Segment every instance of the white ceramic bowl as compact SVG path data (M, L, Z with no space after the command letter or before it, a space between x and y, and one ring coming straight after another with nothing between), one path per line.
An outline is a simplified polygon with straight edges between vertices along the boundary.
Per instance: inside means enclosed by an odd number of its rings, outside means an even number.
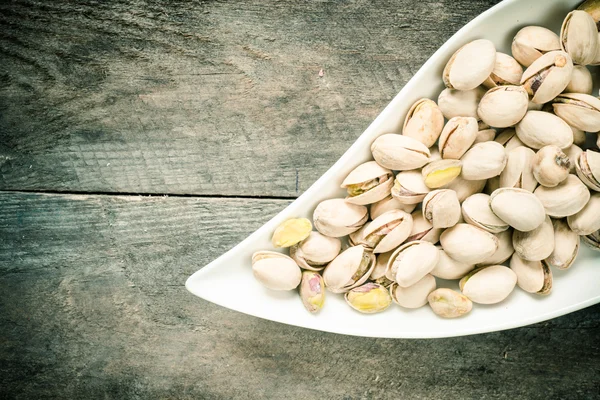
M327 292L325 307L316 315L308 313L304 308L296 291L277 292L266 289L254 279L251 269L251 254L257 250L272 249L270 239L273 231L283 221L292 217L312 217L313 210L321 200L336 197L345 197L345 191L338 187L345 176L358 164L371 159L370 144L378 136L384 133L399 131L409 107L418 99L424 97L436 99L443 88L441 76L444 65L456 49L473 39L484 38L492 40L500 51L510 54L510 43L516 32L525 25L542 25L558 33L564 16L582 1L580 0L506 0L475 18L459 31L432 56L342 157L313 185L293 203L237 246L191 276L186 283L187 289L199 297L225 307L261 318L322 331L361 336L399 338L424 338L458 336L513 328L553 318L600 302L600 253L595 253L583 246L576 262L569 271L554 270L553 292L547 297L532 295L516 288L506 301L490 307L475 304L471 313L459 319L448 320L437 317L428 306L410 311L393 304L384 312L372 315L359 314L344 303L343 296Z

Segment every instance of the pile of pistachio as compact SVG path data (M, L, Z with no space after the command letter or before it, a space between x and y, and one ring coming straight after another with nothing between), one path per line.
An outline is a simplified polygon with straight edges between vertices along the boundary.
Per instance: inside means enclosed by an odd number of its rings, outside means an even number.
M308 311L317 312L324 306L325 292L344 293L346 303L363 314L381 312L393 303L406 308L417 308L428 304L436 314L450 319L470 312L473 303L492 304L505 300L517 286L529 293L548 295L553 287L552 268L569 269L579 252L580 239L598 251L600 244L600 99L592 95L592 75L585 65L600 65L600 42L597 24L600 17L600 1L592 0L566 16L559 36L544 27L528 26L518 31L512 43L512 56L497 52L492 41L477 39L458 49L446 64L442 77L446 87L435 101L423 98L410 107L401 132L382 134L371 145L373 160L357 166L340 185L348 191L347 197L324 200L315 208L312 222L304 218L290 219L277 228L272 239L274 247L289 248L289 256L275 251L257 251L251 259L255 278L272 290L293 290L299 287L300 298ZM444 280L459 280L460 292L439 286Z

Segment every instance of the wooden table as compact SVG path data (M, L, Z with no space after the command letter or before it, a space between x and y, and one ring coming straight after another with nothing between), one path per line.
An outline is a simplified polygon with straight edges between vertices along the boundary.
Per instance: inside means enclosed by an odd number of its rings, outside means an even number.
M441 340L384 340L326 334L264 321L224 309L191 296L183 287L186 278L255 230L310 186L345 150L431 54L462 25L498 1L494 0L424 0L311 2L243 0L227 2L17 0L0 2L0 398L119 399L416 399L501 398L508 394L514 399L591 398L600 396L600 307L594 307L543 323L503 332Z

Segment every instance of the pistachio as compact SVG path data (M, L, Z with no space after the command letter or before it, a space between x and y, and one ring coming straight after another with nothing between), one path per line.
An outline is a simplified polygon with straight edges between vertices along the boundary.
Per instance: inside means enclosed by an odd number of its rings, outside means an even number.
M568 157L558 146L549 145L541 148L535 155L532 161L532 171L535 178L541 185L548 187L554 187L566 179L569 174L571 163Z
M570 161L570 164L569 173L573 174L576 173L576 165L578 162L579 156L582 152L583 151L578 145L574 144L573 145L564 150L564 152L568 157Z
M481 127L479 131L478 130L477 136L474 142L474 144L485 142L492 141L495 139L496 134L496 130L494 129L487 129L481 130Z
M589 235L600 229L600 193L594 193L590 198L588 202L582 210L575 214L568 217L567 219L569 227L576 233L583 236Z
M316 208L313 214L313 222L316 229L324 235L332 237L339 237L347 235L359 229L368 220L368 211L366 207L361 205L356 205L348 203L343 199L330 199L321 202Z
M430 153L428 149L424 144L417 140L407 136L390 133L379 136L371 145L371 152L376 162L383 167L388 169L401 171L419 168L426 164L430 161Z
M561 48L570 55L574 63L582 65L590 64L594 61L598 45L598 30L594 21L590 14L580 10L576 10L568 13L562 25L560 34Z
M372 244L374 253L382 253L390 251L394 249L404 242L411 232L413 223L411 214L405 212L400 210L390 210L377 218L371 222L364 232L364 236L367 243Z
M422 210L424 218L430 222L434 228L447 228L455 225L460 220L461 212L461 207L455 191L447 189L441 189L430 192L423 201Z
M370 218L373 220L382 214L386 212L394 209L398 209L404 211L408 213L412 213L418 204L406 204L402 203L397 199L391 196L391 193L390 195L379 201L370 205Z
M394 176L391 170L382 167L374 161L369 161L358 166L351 172L342 183L341 187L347 189L348 195L346 201L353 204L364 205L374 203L390 195L394 180Z
M534 191L535 196L539 199L545 210L548 215L555 218L560 218L569 216L577 213L582 210L590 198L590 193L588 189L577 176L570 174L565 180L555 187L551 188L540 186Z
M290 290L294 289L300 284L301 278L301 270L293 259L283 254L270 251L257 251L252 256L252 269L254 277L269 289L276 290Z
M550 267L554 267L560 269L566 269L570 268L578 254L580 244L579 235L570 229L566 220L564 219L552 219L555 245L553 252L544 260L541 262Z
M546 28L537 26L528 26L523 28L518 32L513 40L511 48L513 57L521 64L528 67L545 53L556 50L560 50L560 39L555 33Z
M290 247L307 238L312 230L312 224L307 218L293 218L285 221L277 227L272 236L272 245L277 248L282 247Z
M598 251L600 251L600 230L588 235L582 237L582 238L585 244L593 250Z
M444 117L440 109L434 101L429 99L424 98L417 101L410 109L405 119L402 134L405 136L413 138L419 141L429 148L436 142L440 135L444 125Z
M322 275L326 286L329 290L335 293L345 292L364 283L370 275L375 265L375 257L372 253L368 251L361 245L350 247L341 253L325 267Z
M420 240L404 244L394 251L389 260L386 275L389 279L394 280L400 287L408 287L413 285L433 270L439 259L439 253L436 247L432 243Z
M545 104L539 104L532 102L534 101L529 101L528 108L528 112L529 110L540 111L544 109Z
M465 180L459 176L447 185L442 188L446 189L450 189L456 191L459 202L463 202L467 198L473 194L481 192L484 188L486 184L486 180Z
M365 232L371 222L367 222L358 230L349 234L348 239L350 246L356 246L360 245L364 247L369 251L372 251L375 244L366 241L368 240L365 237Z
M587 0L580 4L579 7L576 9L584 11L591 15L594 21L597 25L600 20L600 4L599 0Z
M541 225L545 219L544 207L540 199L530 192L523 189L502 187L498 189L491 194L490 199L490 205L493 212L502 220L517 230L524 232L532 231Z
M495 304L500 302L507 298L513 290L517 282L517 275L510 269L501 265L488 266L480 267L472 271L460 280L459 285L463 294L473 302L481 304Z
M534 151L524 146L520 146L508 152L506 165L500 176L499 187L518 188L533 192L537 186L537 182L533 174L532 165L535 155Z
M504 147L498 143L491 141L476 144L463 155L461 159L463 165L461 174L462 178L469 180L485 180L499 175L505 168L507 161L507 154Z
M547 145L555 145L563 149L573 145L573 133L569 125L563 120L557 116L547 112L539 111L528 111L524 118L516 125L516 132L520 140L526 145L534 149L539 149Z
M552 222L548 216L546 216L545 221L537 228L528 232L523 232L516 230L513 234L513 245L515 252L521 258L528 261L539 261L549 257L554 249L555 242L554 233Z
M388 308L392 301L388 291L385 287L376 283L369 282L361 286L352 289L345 294L345 301L354 309L362 313L368 313L368 314L381 312Z
M508 230L509 226L505 222L495 215L490 207L490 196L482 193L478 193L467 198L462 205L462 214L465 221L474 226L492 233L497 233Z
M443 130L439 139L439 145L440 153L443 159L459 159L469 148L476 139L478 130L477 119L470 117L454 117L448 121Z
M302 272L302 277L300 285L300 296L304 306L310 313L315 313L321 310L324 304L325 298L325 285L321 276L318 272L308 271Z
M413 285L408 287L400 287L397 283L393 283L389 288L389 290L391 297L394 302L402 307L412 309L419 308L427 304L427 298L430 293L436 289L436 280L432 275L428 274Z
M514 252L512 241L513 230L511 229L506 230L506 231L494 234L498 240L499 244L498 248L494 254L479 264L481 265L493 265L502 264L512 256Z
M483 84L485 87L490 88L503 85L519 85L523 73L523 69L519 63L512 57L504 53L496 52L496 57L493 71Z
M498 249L498 241L496 237L488 232L471 225L463 223L459 223L443 232L440 237L440 242L446 253L452 258L460 262L473 265L482 262L493 254Z
M461 160L446 159L442 159L431 162L422 169L422 173L425 184L430 188L435 189L447 185L458 176L461 174L462 164Z
M600 153L594 151L588 150L584 152L581 152L575 162L576 174L586 186L595 191L600 191Z
M577 128L571 126L571 128L573 132L573 143L576 145L581 146L585 145L586 139L586 133L583 131Z
M477 114L477 110L479 102L486 92L486 90L480 87L478 87L472 90L466 91L445 88L440 94L438 98L438 105L444 116L447 120L457 117L466 117L479 118Z
M600 99L587 94L575 93L565 93L556 97L553 101L554 112L568 124L583 131L595 132L600 131Z
M510 127L516 124L523 118L527 111L529 100L528 94L523 86L501 86L490 89L481 100L478 107L478 116L488 125L500 128Z
M531 64L524 73L522 77L521 82L529 95L533 96L532 101L538 104L542 104L551 100L563 91L570 81L573 68L573 64L569 55L562 51L553 51L543 55Z
M438 262L434 268L430 273L434 276L443 279L459 279L466 275L469 272L474 269L474 265L460 262L453 259L444 251L442 247L438 247L439 257Z
M394 282L387 278L385 274L386 274L389 259L393 252L391 250L390 252L382 253L377 255L376 260L375 266L369 278L377 283L383 285L384 287L388 287Z
M444 288L439 288L430 293L427 299L434 313L444 318L456 318L464 315L471 311L472 307L472 302L465 296L450 289Z
M470 90L474 89L483 83L490 75L494 69L496 54L495 46L491 41L484 39L478 39L466 44L456 51L445 66L443 73L443 79L445 84L448 88L462 90Z
M507 152L509 152L514 149L521 146L526 146L519 138L516 134L516 130L513 128L509 128L503 130L495 139L494 141L499 143L504 146Z
M413 241L420 240L427 241L433 244L437 243L442 232L443 228L434 228L432 224L427 220L424 217L420 209L412 213L413 223L413 227L409 236L406 241L407 243Z
M302 268L307 270L318 271L323 269L325 265L334 259L339 253L341 249L341 241L336 238L329 237L313 231L309 235L306 239L295 245L290 248L290 257Z
M540 261L527 261L522 259L515 253L510 260L510 267L517 276L517 285L526 292L544 295L549 294L552 288L552 273L550 269Z
M419 204L430 190L425 183L421 171L414 170L412 171L405 171L401 172L396 175L395 182L391 192L392 196L402 203L411 204Z
M593 83L592 76L590 72L586 66L582 65L575 65L572 74L571 79L569 83L565 89L566 92L573 93L578 93L591 94L593 89Z

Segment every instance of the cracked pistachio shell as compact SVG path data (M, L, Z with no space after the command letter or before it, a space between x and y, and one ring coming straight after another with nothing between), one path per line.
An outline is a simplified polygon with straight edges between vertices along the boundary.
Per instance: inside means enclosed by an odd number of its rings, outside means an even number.
M572 93L577 93L592 94L593 86L593 81L592 76L590 72L586 66L580 65L575 65L572 74L571 79L569 83L565 89L565 92Z
M527 92L523 86L499 86L491 89L487 92L481 100L478 107L478 114L482 121L491 126L502 128L510 127L518 123L524 116L528 109L529 98Z
M469 272L474 269L475 266L472 264L468 264L457 261L453 259L445 252L441 246L438 246L439 258L438 262L430 274L441 279L448 279L450 280L459 279L466 275Z
M376 283L370 282L352 289L345 294L345 301L354 309L360 312L369 314L381 312L388 308L392 301L392 300L388 291L385 287Z
M436 247L432 243L420 240L404 244L394 251L389 260L386 275L389 279L395 281L400 287L408 287L413 285L433 270L439 259L439 253Z
M536 60L544 54L551 51L560 50L560 38L553 32L546 28L538 26L528 26L521 29L516 35L512 42L511 51L514 58L521 64L528 67Z
M429 150L424 144L417 140L407 136L390 133L379 136L371 145L371 152L376 162L380 165L388 169L402 171L420 168L430 161L430 154Z
M582 210L575 214L570 216L567 218L568 224L572 231L582 236L589 235L600 229L600 193L595 193L590 198L588 202Z
M536 153L532 161L532 171L535 178L541 185L548 187L554 187L566 179L569 174L571 163L568 156L557 146L549 145L542 148Z
M447 120L457 117L466 117L479 118L477 114L477 110L479 102L486 92L485 88L479 87L472 90L464 91L445 88L440 94L438 98L438 105L444 116Z
M570 174L565 180L555 187L551 188L540 186L534 191L535 196L539 199L545 210L548 215L555 218L561 218L573 215L582 210L588 202L590 198L590 193L588 189L577 176Z
M374 203L390 195L394 180L394 176L391 170L382 167L374 161L369 161L358 166L346 177L341 186L343 188L347 189L348 194L346 201L353 204L364 205Z
M526 146L519 138L516 134L516 130L513 128L509 128L503 130L495 139L494 141L499 143L503 145L508 153L509 152L514 149L521 146Z
M461 214L461 206L459 202L455 191L447 189L441 189L430 192L423 201L422 210L424 218L430 222L434 228L447 228L453 226L460 221Z
M373 220L382 214L386 212L394 209L398 209L409 213L413 212L417 205L418 204L406 204L402 203L397 199L391 196L391 194L386 197L378 202L374 203L370 207L370 218Z
M301 299L305 308L311 313L315 313L321 310L324 304L325 298L325 287L322 276L318 272L308 271L302 272L302 277L299 290Z
M523 259L529 261L539 261L548 257L554 249L555 240L552 222L547 215L545 221L537 228L528 232L523 232L515 230L513 234L513 246L516 253Z
M466 222L474 226L492 233L497 233L505 231L509 228L509 225L495 215L490 207L490 196L482 193L478 193L467 198L462 204L462 214L465 221Z
M577 175L586 186L595 191L600 191L600 153L594 151L588 150L584 152L582 151L575 160L575 167Z
M492 265L478 268L472 271L460 280L459 286L463 294L473 302L481 304L495 304L500 302L507 298L514 289L517 282L517 276L511 269L501 265Z
M532 165L535 155L534 151L524 146L520 146L508 152L506 165L500 176L499 187L518 188L533 192L537 186L537 182L533 174Z
M326 264L333 260L339 253L341 249L341 242L339 239L330 237L323 235L318 232L312 231L308 237L296 245L290 248L290 257L302 268L307 270L316 271L322 270Z
M578 161L580 154L584 151L578 145L574 144L566 149L564 149L564 153L569 157L570 163L569 173L574 174L576 173L576 165Z
M496 134L496 130L494 129L484 129L482 130L480 129L477 134L477 136L474 142L474 144L486 142L490 141L494 141Z
M407 287L400 287L397 283L393 283L389 288L389 290L391 297L394 302L402 307L412 309L419 308L427 304L427 298L430 293L436 289L436 280L432 275L428 274L411 286Z
M593 250L596 251L600 251L600 230L588 235L582 237L582 238L585 244Z
M479 39L468 43L456 51L452 56L446 65L443 72L443 79L445 86L452 89L465 90L470 90L474 89L483 83L490 75L494 69L496 56L496 50L494 45L491 41L484 39Z
M598 45L598 30L595 22L591 15L584 11L576 10L569 13L564 20L562 25L560 34L561 48L570 55L574 63L584 65L590 64L594 61Z
M325 285L329 290L335 293L342 293L362 284L368 279L375 265L375 257L372 253L368 251L361 245L350 247L341 253L327 265L322 274Z
M471 311L472 307L472 302L465 296L453 290L445 288L439 288L430 293L428 297L428 302L434 313L443 318L456 318L464 315Z
M476 139L478 131L478 124L476 118L466 117L454 117L447 122L440 136L438 145L442 159L459 159L469 149Z
M498 189L491 194L490 199L490 205L493 212L506 223L517 230L524 232L532 231L541 225L544 221L546 216L543 205L539 198L532 193L523 189L502 187Z
M482 262L493 254L498 249L498 240L493 234L471 225L464 223L460 223L442 232L440 238L440 242L443 248L450 257L460 262L473 265Z
M407 243L413 241L420 240L427 241L433 244L437 243L443 229L441 228L434 228L432 224L423 217L421 210L417 210L412 213L413 221L413 226L410 234L406 241Z
M573 132L569 125L561 118L551 113L540 111L528 111L524 118L516 125L516 132L520 140L526 145L534 149L539 149L547 145L555 145L563 149L573 145Z
M355 246L360 245L364 247L369 251L372 251L375 244L368 241L365 236L365 232L371 222L367 222L358 230L349 234L348 241L351 246Z
M573 68L573 64L569 55L562 51L553 51L543 55L531 64L524 73L521 80L521 83L532 98L533 103L541 104L546 103L550 101L564 90L570 81Z
M411 232L413 223L411 214L405 212L400 210L390 210L377 218L371 222L364 232L364 236L368 243L373 243L373 253L383 253L393 250L405 241Z
M294 289L300 284L301 278L301 270L293 259L281 253L270 251L257 251L252 256L252 269L254 277L266 287L273 290L290 290Z
M417 170L411 171L402 171L396 175L395 182L391 192L392 196L402 203L409 204L417 204L421 202L430 191L430 190L425 183L421 171Z
M549 294L552 288L552 273L550 269L540 261L528 261L521 259L516 253L511 257L510 268L517 275L517 285L526 292L544 295Z
M595 132L600 131L600 99L587 94L577 93L565 93L556 97L553 101L553 106L555 114L564 120L569 125L583 131Z
M459 176L455 179L449 184L443 187L445 189L449 189L454 190L457 194L458 200L462 203L465 199L474 194L481 192L484 188L486 184L487 180L466 180Z
M389 259L393 252L392 251L384 253L378 254L376 257L376 261L375 266L369 278L369 279L374 281L384 286L384 287L388 287L394 282L388 279L385 274L386 274Z
M272 236L272 243L274 247L279 248L283 247L284 248L293 246L308 237L312 230L312 225L309 219L303 218L293 218L285 221L277 227Z
M434 145L440 135L444 125L444 117L438 105L432 100L424 98L417 101L410 109L405 119L402 134L405 136L413 138L421 142L428 148Z
M570 268L576 258L579 251L580 244L579 235L570 229L566 220L564 219L552 219L555 242L555 246L553 252L545 260L541 261L549 267L553 267L564 270Z
M368 218L368 210L365 206L359 205L351 204L342 199L327 199L318 204L313 214L313 222L315 227L321 234L332 237L340 237L345 236L359 229L364 225Z
M422 172L423 178L426 186L432 189L438 188L446 185L453 181L458 176L461 174L462 164L461 160L445 159L441 159L432 162L423 167Z
M461 176L467 180L482 180L491 178L499 175L505 168L508 158L505 148L501 144L491 141L476 144L465 153L461 159L463 166Z
M519 85L523 73L523 69L519 63L511 56L501 52L497 52L493 71L483 84L485 87L490 88L503 85Z
M494 254L485 260L478 265L495 265L502 264L512 256L514 252L512 241L513 230L511 229L506 230L506 231L494 234L498 240L499 244L498 248Z

